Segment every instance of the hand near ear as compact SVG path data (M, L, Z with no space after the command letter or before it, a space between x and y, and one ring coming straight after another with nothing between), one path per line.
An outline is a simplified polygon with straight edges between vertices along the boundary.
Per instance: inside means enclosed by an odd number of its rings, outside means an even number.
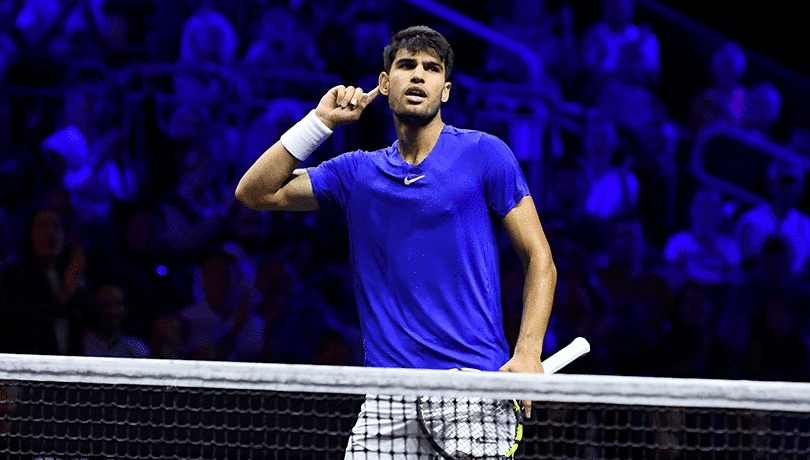
M362 89L351 86L347 87L340 85L333 88L322 97L316 109L316 114L325 125L331 129L343 124L349 123L357 120L368 105L372 101L380 94L379 85L368 93L364 93Z

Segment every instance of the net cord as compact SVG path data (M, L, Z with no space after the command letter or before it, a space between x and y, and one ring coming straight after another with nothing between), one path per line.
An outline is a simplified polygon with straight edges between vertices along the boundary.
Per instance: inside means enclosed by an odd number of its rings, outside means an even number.
M152 386L295 392L315 392L339 394L379 394L403 396L428 395L504 399L674 407L701 407L792 412L810 412L810 383L691 379L560 374L548 375L489 372L475 373L449 373L441 370L374 368L333 366L116 358L75 357L34 355L0 354L0 381L72 382L90 384Z

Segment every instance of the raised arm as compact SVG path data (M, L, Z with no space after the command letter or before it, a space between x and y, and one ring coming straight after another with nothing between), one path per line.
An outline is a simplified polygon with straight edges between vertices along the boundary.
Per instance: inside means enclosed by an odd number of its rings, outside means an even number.
M322 97L316 109L289 130L271 147L263 153L242 177L235 191L236 197L244 205L257 210L280 210L305 211L319 209L308 174L301 174L288 181L294 170L337 126L357 120L367 105L380 94L378 86L367 94L360 88L336 86Z

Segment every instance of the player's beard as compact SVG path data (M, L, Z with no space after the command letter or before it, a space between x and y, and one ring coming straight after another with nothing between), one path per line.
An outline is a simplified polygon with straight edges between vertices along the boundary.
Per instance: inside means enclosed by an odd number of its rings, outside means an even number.
M441 106L441 102L438 101L434 104L433 104L424 111L413 111L397 107L393 104L389 103L389 106L398 120L405 125L419 128L426 126L432 121L434 120L439 113Z

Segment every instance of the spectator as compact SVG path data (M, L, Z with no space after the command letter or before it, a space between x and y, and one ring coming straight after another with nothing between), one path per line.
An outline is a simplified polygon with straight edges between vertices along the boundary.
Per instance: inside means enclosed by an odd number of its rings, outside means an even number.
M185 22L180 40L179 58L180 62L197 63L213 63L225 66L231 66L235 64L238 43L235 30L228 18L203 2Z
M249 361L258 359L264 346L264 321L253 312L253 288L246 285L243 279L236 274L235 262L231 256L222 251L214 251L207 256L200 268L202 293L195 303L181 310L180 316L189 326L188 356L193 359Z
M323 365L337 365L341 366L358 365L358 362L352 359L348 344L345 338L339 331L329 329L319 335L315 343L317 343L313 357L312 364Z
M793 273L800 274L805 271L810 257L810 217L795 207L804 190L804 170L799 166L780 160L774 160L769 167L767 173L770 200L748 210L736 220L736 233L743 259L749 261L761 254L765 240L769 237L775 236L783 240L787 248Z
M660 77L660 45L657 37L646 25L640 26L634 24L634 0L602 0L602 19L586 30L582 42L582 63L586 71L590 74L591 84L591 94L597 95L602 86L619 68L620 54L627 43L634 43L639 58L635 60L636 70L640 81L647 86L656 83Z
M588 190L585 178L585 174L583 170L567 163L559 163L551 177L552 182L548 188L548 193L545 201L546 209L543 217L544 227L565 228L579 230L586 218L584 204L584 199ZM578 236L582 236L581 232Z
M296 15L287 7L277 6L263 10L251 25L252 39L246 50L242 65L249 74L252 96L260 98L271 98L279 95L300 94L309 94L307 87L310 83L302 84L294 80L286 79L267 78L261 71L279 70L279 63L283 63L283 70L290 71L300 70L307 71L322 71L325 67L325 61L319 57L317 45L311 32L302 27Z
M741 84L746 68L746 57L742 50L734 43L726 43L713 54L711 60L711 73L713 81L712 85L697 96L691 103L691 127L694 132L698 132L707 126L716 123L722 123L734 126L740 126L744 119L747 100L747 91Z
M752 317L750 338L748 351L743 362L743 378L750 380L766 380L807 382L810 378L810 353L802 335L802 328L806 319L802 313L807 304L807 298L797 298L783 292L775 291L767 295Z
M671 236L664 246L663 257L669 268L669 280L677 290L686 280L713 285L736 283L741 280L741 256L738 244L732 237L720 232L722 203L719 193L709 190L700 190L694 195L690 208L689 218L690 222L689 228Z
M57 28L65 12L62 2L55 0L25 0L18 12L15 18L14 24L29 48L33 48L40 44L40 40L49 40L53 29Z
M159 312L176 310L191 301L184 302L180 294L185 277L181 267L174 265L160 239L160 218L157 212L145 207L136 209L123 215L121 226L118 230L118 240L115 250L99 254L93 261L98 277L114 276L120 282L120 286L127 294L128 303L139 306L129 314L130 330L140 337L147 337L152 323Z
M674 310L674 293L665 280L655 272L652 263L657 260L647 244L639 221L627 220L612 223L609 228L608 242L603 254L598 254L595 280L604 291L606 301L615 316L615 336L618 340L610 345L613 350L613 363L615 372L622 375L633 375L653 369L660 370L661 362L655 352L663 335L671 326L671 316ZM631 343L621 338L630 336L635 337Z
M95 298L96 308L91 322L95 324L83 332L84 356L131 358L145 358L150 357L151 353L145 342L141 338L124 333L124 323L129 312L129 308L123 288L115 283L104 283L95 290Z
M173 140L179 143L185 142L190 143L199 140L207 134L206 130L210 128L214 121L212 117L211 110L203 104L190 102L179 105L172 113L167 128L167 134Z
M666 226L674 221L675 179L676 167L674 159L677 142L677 135L674 127L668 118L666 108L658 96L645 85L645 77L641 51L638 42L627 42L621 49L617 68L600 92L597 104L600 114L615 124L628 153L632 158L632 173L639 189L636 205L647 235L654 242L660 246Z
M747 273L742 283L731 291L718 322L720 336L730 351L735 362L744 364L747 359L746 355L752 346L749 339L757 312L766 305L771 297L777 293L791 304L806 305L810 302L810 290L805 282L792 271L790 253L784 240L777 236L768 236L762 246L762 252L752 260L753 265ZM764 320L761 316L756 321ZM738 375L733 378L742 378Z
M50 209L39 209L30 218L21 244L19 261L5 268L0 275L0 315L3 319L0 346L4 352L65 355L82 355L82 333L91 303L91 296L85 287L85 257L83 248L79 246L71 247L66 246L65 232L59 215Z
M178 63L187 66L192 66L198 68L184 70L174 75L174 94L182 100L212 103L221 101L228 96L229 84L227 76L234 76L229 71L236 63L238 44L234 27L226 17L210 7L202 6L191 15L184 26L181 37Z
M78 0L69 7L64 22L64 29L63 36L65 40L65 47L68 51L69 55L84 58L88 57L101 58L106 55L106 38L111 31L112 26L106 13L107 5L107 0Z
M662 247L667 237L675 230L674 226L677 218L679 189L683 189L682 182L679 178L679 165L677 159L680 138L678 126L670 120L648 126L639 136L639 148L634 167L634 171L638 177L640 189L639 204L639 212L647 239L657 247Z
M312 363L316 352L315 342L299 341L299 337L317 337L330 327L329 307L320 296L318 292L305 289L300 281L298 273L288 259L287 252L282 252L266 259L259 268L257 279L257 288L261 295L259 310L264 318L266 343L263 360L267 361L287 363ZM333 329L339 329L339 322L333 322Z
M231 188L220 189L216 181L216 170L212 164L207 145L201 140L195 143L184 157L180 169L180 177L174 191L166 195L159 206L163 219L162 241L173 254L172 261L180 267L185 263L199 263L199 251L221 244L227 227L227 217L235 199Z
M105 10L106 0L77 0L70 2L55 0L25 0L15 19L14 24L19 31L29 49L44 50L53 58L58 59L68 57L98 59L104 56L106 47L105 38L110 31L110 25Z
M542 60L543 66L556 77L561 79L568 76L571 67L576 60L575 55L577 51L574 46L573 19L570 5L563 4L558 12L553 12L548 9L548 1L524 0L505 3L494 3L490 5L494 16L492 20L493 27L508 36L524 44L534 51ZM491 58L500 61L501 66L507 65L508 58L514 57L509 53L504 53L500 50L500 56L496 56L490 48ZM508 73L507 68L500 68Z
M310 110L308 105L294 99L282 98L277 98L270 101L266 110L251 122L245 134L243 154L237 156L235 170L240 174L245 173L255 160L254 155L246 152L262 152L271 146L280 136L287 129L299 120Z
M692 378L732 378L736 375L726 346L719 338L714 322L715 316L715 307L710 293L705 286L698 283L689 282L681 288L679 305L671 329L662 340L661 352L661 361L667 362L664 366L664 375L669 377Z
M166 313L158 316L152 325L149 336L149 347L152 353L152 357L158 359L182 359L186 357L183 354L188 338L188 329L187 325L178 314Z
M550 228L547 234L552 250L555 255L555 264L558 270L558 277L554 301L559 313L552 316L550 324L550 336L555 339L557 346L551 345L551 349L558 348L578 336L587 337L593 344L600 343L604 346L595 346L590 355L594 359L590 368L599 373L613 373L613 358L608 344L613 343L616 326L612 300L594 273L589 254L584 244L577 240L564 228ZM511 277L504 279L504 295L508 295L506 282L515 277L521 276L512 282L512 293L520 292L516 283L523 281L521 268L519 264L507 274ZM519 299L512 299L511 305L516 305ZM519 319L513 316L513 325ZM509 304L504 302L505 311Z
M779 91L771 82L766 81L762 81L755 84L748 92L746 107L743 123L747 128L752 129L760 133L766 137L771 138L773 128L779 121L780 114L782 107L782 97Z
M255 284L258 268L266 253L267 247L266 237L269 232L268 224L271 216L267 213L262 213L242 206L236 208L228 222L228 229L227 240L223 245L224 250L234 257L241 273L244 277L246 282L251 285Z
M106 26L103 31L103 36L105 53L104 60L107 65L113 68L123 68L132 63L147 61L160 62L162 58L152 53L148 46L148 41L152 40L149 29L155 28L155 13L156 5L148 0L130 0L125 2L106 2L104 8L106 19Z
M612 122L597 118L593 118L588 121L585 131L583 145L585 155L583 167L586 179L587 189L584 206L586 214L599 221L603 221L636 217L639 198L639 188L638 179L626 163L618 163L617 158L617 132Z
M153 17L154 23L148 41L151 56L158 62L173 62L177 61L180 49L181 36L189 18L203 1L199 0L176 0L169 2L150 2L154 9Z
M597 105L603 115L614 122L621 129L625 131L638 141L646 130L667 121L667 113L666 108L658 96L645 85L646 74L643 61L644 57L638 43L630 41L624 44L619 51L618 61L615 70L611 75L599 95Z
M285 340L278 340L277 336L290 332L282 325L285 317L298 306L301 298L302 290L299 279L292 266L285 260L277 256L268 258L262 261L257 270L256 288L260 296L258 311L264 321L266 330L264 334L266 338L265 347L262 353L262 361L273 362L279 362L284 354L285 347L301 350L297 343L294 347Z
M120 154L125 132L116 128L102 133L98 110L103 102L98 93L101 87L80 85L70 89L65 96L65 126L46 138L42 144L42 153L50 167L61 177L62 186L70 193L72 203L79 213L80 225L103 224L110 221L110 214L116 201L127 201L134 197L138 189L138 181L134 166L127 155Z

